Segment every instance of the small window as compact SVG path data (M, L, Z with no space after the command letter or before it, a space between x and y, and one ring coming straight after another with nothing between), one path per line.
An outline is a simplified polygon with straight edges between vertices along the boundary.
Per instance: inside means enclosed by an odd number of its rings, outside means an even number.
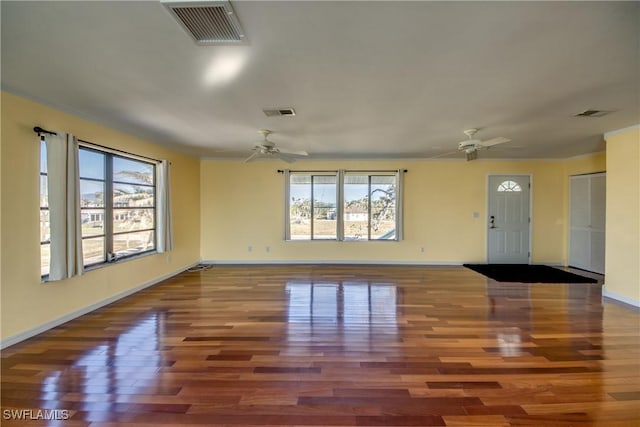
M156 208L155 165L147 162L111 155L110 182L111 193L109 199L112 203L111 207L110 224L111 233L108 252L113 254L118 258L155 250L155 228Z
M337 175L321 175L292 173L290 176L289 189L289 240L337 240Z
M498 192L521 192L522 190L521 186L517 183L515 181L507 180L508 181L504 181L500 184L499 185L497 189Z
M344 240L396 240L396 175L383 175L346 173L344 179Z
M106 262L106 228L105 215L106 207L105 201L106 189L106 166L107 158L105 153L80 147L79 153L79 172L81 201L80 205L81 213L81 225L83 256L83 261L85 266Z

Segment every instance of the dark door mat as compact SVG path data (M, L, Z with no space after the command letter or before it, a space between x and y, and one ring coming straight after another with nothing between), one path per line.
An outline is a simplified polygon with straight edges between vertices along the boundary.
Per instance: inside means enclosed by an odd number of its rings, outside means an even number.
M575 274L548 266L542 265L510 264L464 264L464 266L486 276L499 282L545 283L597 283L597 280Z

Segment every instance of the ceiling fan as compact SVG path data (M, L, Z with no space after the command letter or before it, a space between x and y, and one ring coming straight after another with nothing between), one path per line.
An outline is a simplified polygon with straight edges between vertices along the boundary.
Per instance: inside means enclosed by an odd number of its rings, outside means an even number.
M287 150L276 147L274 142L268 140L268 136L273 132L267 129L262 129L257 132L263 135L263 141L260 143L255 145L253 149L254 152L245 160L245 163L253 161L262 158L277 158L285 161L291 163L295 161L297 157L309 156L306 151L295 151Z
M459 152L465 152L466 160L469 161L476 159L478 155L477 151L481 149L488 149L493 146L511 141L511 139L503 137L499 137L486 140L475 139L474 136L478 131L478 129L473 128L462 131L469 138L458 143L458 147L457 151L449 152L434 157L440 157Z

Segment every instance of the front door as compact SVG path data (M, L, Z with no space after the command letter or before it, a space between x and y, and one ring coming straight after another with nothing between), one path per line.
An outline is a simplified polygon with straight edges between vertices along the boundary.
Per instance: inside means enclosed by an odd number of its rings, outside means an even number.
M530 240L530 177L522 175L490 175L488 182L488 221L487 226L488 238L488 263L493 264L528 264L530 256L529 252Z

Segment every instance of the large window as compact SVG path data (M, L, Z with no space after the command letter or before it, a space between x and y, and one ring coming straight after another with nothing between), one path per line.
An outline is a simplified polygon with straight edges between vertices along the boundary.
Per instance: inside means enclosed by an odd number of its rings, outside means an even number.
M400 187L402 171L369 172L343 171L314 173L284 171L287 177L286 240L400 240L401 218L399 214L401 203L401 194Z
M88 146L80 146L78 155L79 161L80 213L83 261L85 267L104 263L155 250L156 246L155 228L156 224L156 164L122 156ZM46 144L41 141L40 194L41 263L41 272L43 276L49 274L50 228L49 224L46 152Z

